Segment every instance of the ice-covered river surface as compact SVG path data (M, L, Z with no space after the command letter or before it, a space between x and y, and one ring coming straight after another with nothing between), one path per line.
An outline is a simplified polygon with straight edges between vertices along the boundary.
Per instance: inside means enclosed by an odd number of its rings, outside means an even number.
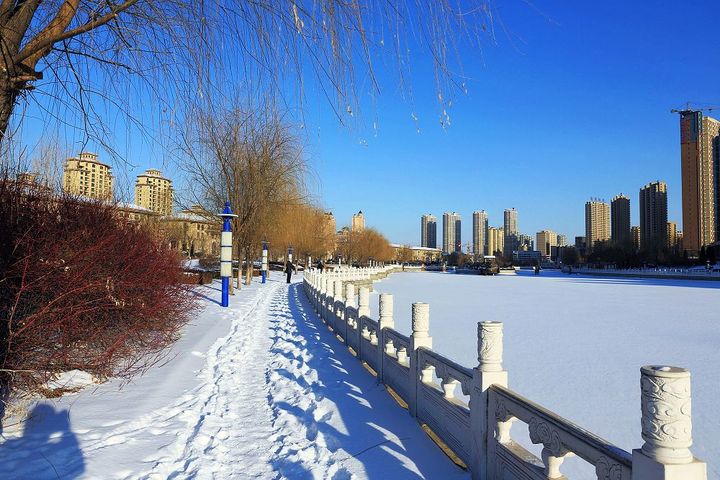
M476 326L478 321L495 320L504 322L504 365L509 374L510 388L628 451L641 446L640 427L640 366L648 364L665 364L689 368L692 374L693 453L708 463L708 478L720 480L720 282L573 276L544 270L538 278L529 272L491 277L437 273L399 273L377 283L371 300L373 316L377 318L377 292L394 294L394 314L396 330L411 334L411 303L420 301L430 303L430 329L434 350L468 367L477 365ZM565 462L563 471L584 478L595 478L581 460L575 458ZM516 423L511 431L514 436L527 438L527 429Z

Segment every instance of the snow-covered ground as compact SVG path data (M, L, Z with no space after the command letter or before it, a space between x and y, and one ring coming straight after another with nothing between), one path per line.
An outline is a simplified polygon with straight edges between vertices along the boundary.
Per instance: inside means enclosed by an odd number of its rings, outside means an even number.
M220 295L216 285L197 288L206 308L187 328L183 337L174 347L168 362L120 389L113 382L31 406L31 419L19 428L6 428L0 440L0 479L91 478L96 479L235 478L395 478L469 478L434 445L410 417L316 319L297 282L289 287L277 278L264 285L256 283L231 298L231 308L223 309L216 302Z
M720 417L717 412L720 395L720 282L571 276L545 270L538 278L528 272L490 277L436 273L414 273L396 274L374 285L377 292L394 293L396 329L407 334L411 332L411 303L421 301L430 303L430 330L435 350L468 367L477 365L476 322L483 320L496 320L505 322L505 366L509 373L509 387L627 450L640 447L640 366L647 364L667 364L689 368L692 373L694 455L707 461L709 479L720 480ZM566 460L563 472L579 474L580 478L597 478L579 458ZM511 429L514 436L527 438L527 429L517 424ZM377 318L377 298L372 298L373 315Z

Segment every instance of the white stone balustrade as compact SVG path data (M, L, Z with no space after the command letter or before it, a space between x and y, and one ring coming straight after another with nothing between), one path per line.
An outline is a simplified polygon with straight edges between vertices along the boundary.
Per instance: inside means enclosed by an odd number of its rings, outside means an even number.
M561 417L508 389L508 374L503 368L503 323L494 321L478 322L477 331L478 364L472 369L457 364L432 350L428 303L412 304L412 333L408 338L394 329L392 295L384 293L379 296L379 320L370 319L368 279L377 280L396 270L391 267L373 267L360 269L344 267L337 272L305 271L305 292L321 319L333 329L358 358L372 367L377 373L378 382L388 386L407 403L409 413L428 426L467 466L474 480L532 480L565 479L562 473L562 461L569 456L576 456L593 466L598 480L707 480L707 465L691 454L692 439L690 373L681 367L647 366L641 368L642 446L630 454ZM527 426L531 442L542 445L541 459L536 457L511 439L511 422L521 422ZM356 298L355 283L360 285Z

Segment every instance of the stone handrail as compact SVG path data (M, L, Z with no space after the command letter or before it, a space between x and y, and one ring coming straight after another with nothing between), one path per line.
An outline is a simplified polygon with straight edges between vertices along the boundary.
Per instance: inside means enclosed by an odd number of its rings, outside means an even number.
M456 363L429 349L421 348L418 352L418 363L421 369L423 368L432 367L434 375L440 380L443 393L446 399L457 399L455 392L455 387L459 385L463 394L467 396L470 392L473 376L472 369L467 368ZM454 400L458 403L465 404L459 400Z
M489 478L502 478L502 471L507 467L522 470L525 478L534 479L561 478L560 465L567 455L576 455L595 467L598 480L630 480L632 476L632 455L535 403L500 385L492 385L488 393L489 405L488 410L495 423L494 429L490 429L491 436L488 440L491 458L495 457L496 461L488 463L494 471ZM541 461L512 440L509 434L511 421L518 419L527 425L531 442L543 446Z
M432 339L429 333L429 304L412 303L412 335L407 337L394 329L392 294L379 294L379 320L370 319L368 280L382 279L394 270L391 266L359 269L347 268L332 272L306 271L304 275L305 292L322 321L347 345L360 361L371 367L378 379L406 403L409 413L434 433L470 471L473 479L533 480L562 479L561 464L568 455L576 455L594 466L598 480L707 480L706 464L693 456L689 449L692 444L690 408L690 373L682 368L662 366L646 366L641 369L642 429L643 446L630 454L507 388L508 376L502 365L503 343L503 323L487 321L478 323L477 338L478 363L473 369L460 365L432 350ZM543 445L540 459L511 439L510 424L517 420L527 424L531 442ZM354 285L361 285L356 293Z

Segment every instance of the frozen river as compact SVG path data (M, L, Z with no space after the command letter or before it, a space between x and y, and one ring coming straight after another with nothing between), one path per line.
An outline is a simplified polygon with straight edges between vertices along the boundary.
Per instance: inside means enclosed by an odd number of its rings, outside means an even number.
M435 350L468 367L477 365L476 323L483 320L497 320L505 323L504 365L509 374L509 387L627 450L640 447L640 366L647 364L665 364L685 367L692 371L692 385L694 454L708 463L708 478L720 480L720 415L715 411L720 394L720 282L570 276L545 270L539 278L527 273L490 277L434 273L395 274L374 286L376 291L394 294L396 330L411 333L411 303L420 301L430 303L430 330ZM578 458L566 461L572 472L580 467ZM513 427L513 435L527 435L527 429ZM377 298L372 298L373 317L377 319Z

